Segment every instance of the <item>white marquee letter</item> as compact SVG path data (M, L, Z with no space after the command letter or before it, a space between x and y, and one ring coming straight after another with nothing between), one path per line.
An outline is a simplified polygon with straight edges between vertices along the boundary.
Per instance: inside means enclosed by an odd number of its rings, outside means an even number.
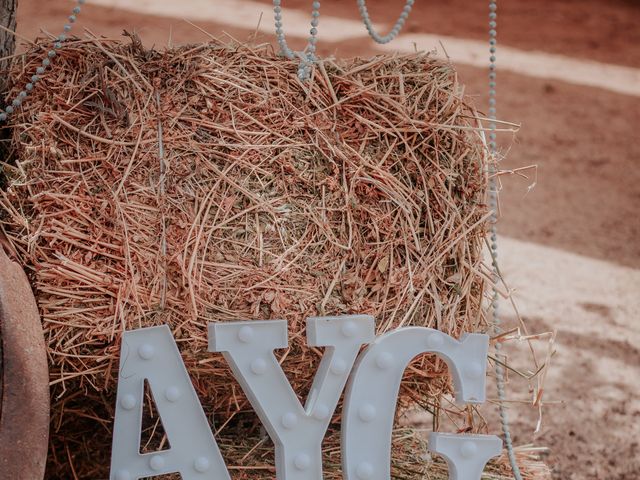
M486 464L493 457L500 455L502 448L502 442L498 437L491 435L473 435L441 433L431 432L429 436L429 450L443 456L448 464L450 480L480 480Z
M115 480L129 480L179 472L183 480L230 480L229 475L188 374L169 328L165 325L124 332L122 340L116 410L114 427L110 479ZM149 384L171 448L160 452L140 454L140 443L145 378Z
M302 407L274 355L273 349L287 347L287 323L283 320L235 322L209 324L209 350L223 353L251 403L275 444L276 462L276 479L281 480L322 480L322 441L353 364L362 344L371 342L374 337L374 320L371 316L356 315L339 317L316 317L307 319L307 333L309 346L327 346L304 408Z
M483 334L463 334L460 342L439 331L423 327L406 327L388 333L378 338L359 357L347 387L342 425L342 452L343 470L346 480L388 480L390 476L390 461L391 437L398 393L403 373L413 358L420 354L430 352L439 354L445 361L453 378L456 400L460 402L481 403L485 400L485 381L488 346L488 336ZM481 457L486 458L486 442L502 442L497 437L473 435L459 436L465 442L462 455L453 454L452 446L460 446L446 437L435 435L435 445L430 445L430 449L441 448L437 453L450 454L447 458L452 480L480 480L479 476L468 476L465 465L477 465ZM456 472L463 472L459 478Z

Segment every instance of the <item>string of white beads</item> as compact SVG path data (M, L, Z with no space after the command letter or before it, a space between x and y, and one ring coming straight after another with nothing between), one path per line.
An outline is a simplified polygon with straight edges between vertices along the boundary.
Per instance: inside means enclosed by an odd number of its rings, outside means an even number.
M490 53L489 74L489 150L492 157L489 168L489 195L491 212L490 223L490 250L492 261L492 279L494 284L491 304L494 333L497 335L501 333L500 320L498 309L499 303L498 284L500 277L497 260L498 256L497 232L498 210L498 186L497 177L498 171L496 163L498 157L496 127L497 112L496 107L496 84L497 76L496 72L497 26L497 0L490 0L489 7L489 49ZM496 362L495 370L498 396L499 400L499 410L506 449L515 479L523 480L516 461L505 403L506 396L505 390L504 367ZM498 341L495 346L498 356L502 346Z
M378 43L383 44L388 43L397 37L404 25L410 13L415 2L415 0L406 0L406 3L399 17L389 33L384 36L380 36L376 31L371 21L366 5L366 0L357 0L357 2L361 17L371 38Z
M298 70L298 76L301 81L307 80L310 74L312 65L317 61L316 53L317 37L320 12L320 2L316 0L312 3L311 23L310 35L308 39L306 47L303 51L293 51L288 46L283 28L281 0L273 0L275 25L277 40L283 55L292 60L296 58L300 58L300 64Z
M71 30L73 24L77 21L77 16L81 11L81 5L85 4L87 0L76 0L77 4L73 9L71 14L68 18L68 23L64 25L63 31L54 41L52 49L47 52L47 56L41 61L41 66L37 67L36 72L31 78L29 83L26 84L24 89L0 112L0 122L4 122L15 110L21 106L23 101L35 87L40 80L45 71L51 64L52 59L57 55L57 50L62 49L62 42L66 40L66 36Z

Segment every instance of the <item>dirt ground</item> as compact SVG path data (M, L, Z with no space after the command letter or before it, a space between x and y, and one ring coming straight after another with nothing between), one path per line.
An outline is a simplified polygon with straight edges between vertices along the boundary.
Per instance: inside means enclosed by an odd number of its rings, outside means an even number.
M510 73L499 73L498 108L501 118L522 124L514 138L501 138L503 147L510 150L502 166L506 170L535 165L538 171L527 179L506 175L503 179L501 233L507 237L547 247L548 256L520 259L519 271L526 272L537 263L550 265L536 282L568 282L556 285L557 291L587 281L583 290L602 300L575 299L580 309L564 312L563 297L524 314L532 331L558 330L556 366L547 383L547 398L564 402L546 407L541 434L533 435L537 413L518 403L512 407L515 444L533 443L551 448L546 461L553 467L555 479L594 479L627 480L640 478L640 407L634 385L640 375L640 328L635 310L624 304L639 296L638 273L640 266L640 169L637 162L640 157L640 97L625 96L608 91ZM525 50L537 50L577 58L640 68L640 3L636 0L548 0L544 2L509 0L500 3L498 35L501 44ZM138 31L147 45L165 46L169 44L206 41L208 35L182 20L144 15L89 4L81 15L79 25L97 34L116 37L125 29ZM486 41L487 2L452 0L445 2L417 2L407 27L409 33L431 33ZM41 28L57 33L72 4L66 1L49 2L20 0L19 35L32 39ZM487 71L462 65L457 69L480 108L486 106ZM342 56L375 54L373 43L365 38L342 44L321 43L320 54ZM371 17L391 23L402 8L402 0L369 1ZM321 7L327 15L357 19L356 2L324 0ZM244 40L252 31L230 28L223 23L197 22L199 27L215 36L225 32ZM557 277L549 271L563 261L557 252L569 252L574 272L559 271ZM309 12L309 0L283 0L285 6ZM271 21L270 2L265 1L265 21ZM535 179L535 189L526 192ZM519 388L515 379L510 390Z

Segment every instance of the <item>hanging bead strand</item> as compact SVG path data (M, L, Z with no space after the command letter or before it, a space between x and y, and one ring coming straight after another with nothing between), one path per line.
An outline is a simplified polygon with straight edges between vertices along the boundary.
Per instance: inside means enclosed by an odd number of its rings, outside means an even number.
M491 213L490 222L490 250L492 261L492 274L493 288L491 305L494 334L497 335L501 333L499 310L499 303L498 284L500 277L497 260L498 256L497 232L498 210L498 200L497 161L498 157L496 127L497 112L496 107L496 87L497 83L496 62L497 40L497 0L490 0L489 7L489 49L490 53L489 72L489 149L491 156L491 160L489 164L489 193ZM496 361L495 367L496 379L499 402L499 411L505 443L510 464L516 480L523 480L517 464L510 430L508 416L505 405L506 396L505 390L504 367ZM498 341L495 346L498 357L502 346Z
M382 37L375 29L371 21L366 5L366 0L357 0L357 2L360 14L363 21L369 34L374 41L381 44L385 44L395 39L403 27L410 13L415 2L415 0L406 0L406 3L399 17L389 33Z
M31 78L29 83L26 84L24 89L14 98L10 104L5 107L3 111L0 111L0 122L5 122L10 115L14 113L16 109L20 107L28 95L32 92L36 85L41 79L46 70L51 64L52 59L57 55L57 51L62 48L62 42L66 39L66 35L71 31L72 27L81 11L81 5L85 4L87 0L76 0L78 5L73 8L72 13L68 18L68 23L64 25L63 32L56 39L53 44L53 48L47 52L47 56L41 61L41 66L37 67L36 72Z
M312 66L317 60L316 53L317 37L320 12L319 12L321 4L318 0L313 1L312 6L310 35L306 46L304 50L299 52L293 50L288 46L283 28L283 24L281 0L273 0L275 25L277 40L283 55L292 60L296 58L300 59L300 64L298 68L298 76L301 81L305 81L309 78Z

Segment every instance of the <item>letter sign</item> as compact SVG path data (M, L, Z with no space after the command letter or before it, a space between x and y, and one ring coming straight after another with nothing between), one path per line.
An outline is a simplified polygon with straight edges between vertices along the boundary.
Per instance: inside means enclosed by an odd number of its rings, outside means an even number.
M375 338L373 318L365 315L314 317L307 320L307 345L326 348L304 407L298 400L273 352L288 345L286 320L209 323L209 351L222 353L275 445L277 480L322 480L322 442L331 418L346 384L341 440L344 480L390 480L391 436L398 392L404 371L415 356L430 352L442 356L452 374L457 403L482 403L485 399L485 388L488 336L483 334L464 334L459 341L439 331L423 327L404 327ZM169 328L162 326L124 332L122 340L110 480L130 480L178 472L184 480L226 480L230 477ZM502 442L497 436L437 433L431 432L428 449L446 458L451 480L479 480L487 461L501 452ZM140 454L140 444L145 379L149 384L171 448L160 452Z

